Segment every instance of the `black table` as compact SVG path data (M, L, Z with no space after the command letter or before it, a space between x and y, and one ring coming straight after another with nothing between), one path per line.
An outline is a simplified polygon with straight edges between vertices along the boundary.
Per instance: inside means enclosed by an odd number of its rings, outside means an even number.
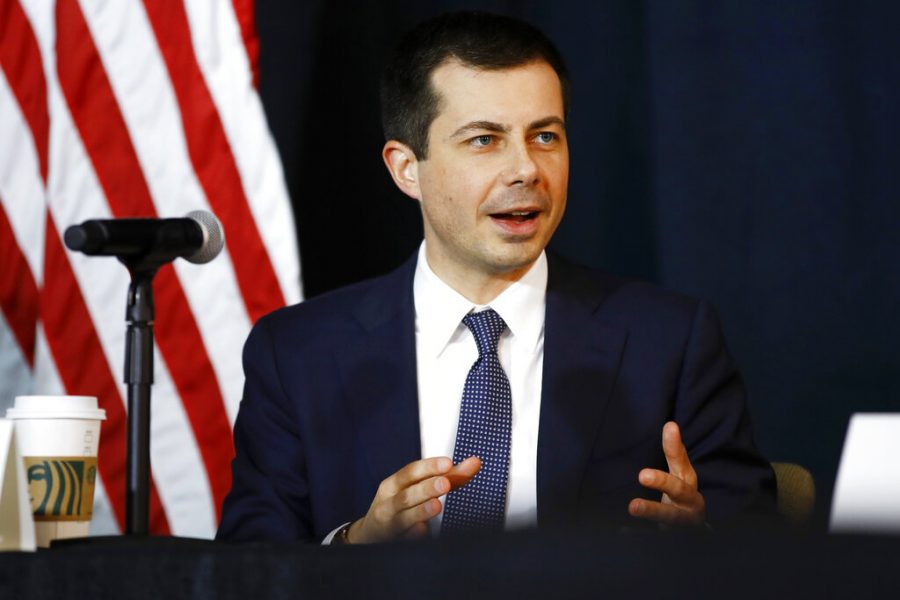
M718 533L614 535L577 531L558 532L530 531L483 539L415 542L360 547L323 547L298 544L227 544L180 538L113 538L61 546L35 553L0 553L0 599L117 598L305 598L309 597L398 598L572 598L900 598L900 537L804 535L764 532L733 535Z

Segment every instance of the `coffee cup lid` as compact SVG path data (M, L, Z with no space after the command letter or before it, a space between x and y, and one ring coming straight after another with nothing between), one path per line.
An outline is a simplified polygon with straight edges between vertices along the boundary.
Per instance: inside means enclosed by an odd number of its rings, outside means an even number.
M7 419L79 419L106 420L106 411L98 408L96 396L36 396L16 396L14 407L7 409L6 414Z

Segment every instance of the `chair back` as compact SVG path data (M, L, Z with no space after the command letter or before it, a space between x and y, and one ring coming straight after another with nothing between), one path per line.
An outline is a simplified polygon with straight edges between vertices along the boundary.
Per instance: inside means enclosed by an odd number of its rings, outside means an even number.
M777 490L777 503L778 511L787 524L794 526L802 526L808 523L813 514L815 506L815 482L810 472L801 465L792 463L772 462L772 466L776 476Z

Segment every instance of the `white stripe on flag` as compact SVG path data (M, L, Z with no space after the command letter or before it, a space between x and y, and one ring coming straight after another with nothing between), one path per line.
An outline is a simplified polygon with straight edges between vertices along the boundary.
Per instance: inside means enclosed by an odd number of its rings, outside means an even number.
M0 311L0 383L0 418L5 418L6 410L13 406L15 396L30 393L32 384L32 375L31 370L6 320L2 311Z
M214 536L216 528L215 509L206 471L186 413L164 362L157 348L154 353L155 367L155 381L152 392L151 411L151 461L157 489L173 533L181 536L209 538Z
M45 395L65 395L66 391L53 359L44 331L43 326L39 323L37 327L36 338L35 366L34 369L35 393Z
M46 209L44 184L41 177L37 153L31 132L3 71L0 69L0 152L0 200L8 218L17 242L38 285L40 284L43 267L43 240Z
M185 2L196 57L223 124L230 145L239 169L244 189L258 229L271 260L287 305L302 300L302 292L294 220L280 160L272 136L268 129L261 101L252 81L252 74L238 23L231 2Z

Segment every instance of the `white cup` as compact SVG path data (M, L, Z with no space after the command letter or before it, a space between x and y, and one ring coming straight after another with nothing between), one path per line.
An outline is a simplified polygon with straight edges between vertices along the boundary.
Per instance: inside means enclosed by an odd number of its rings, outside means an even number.
M101 421L106 419L105 411L98 408L96 396L17 396L14 407L7 410L6 417L14 421L19 448L24 460L36 530L37 546L48 548L52 540L60 538L83 537L88 534L93 507L94 485L97 474L97 457Z

